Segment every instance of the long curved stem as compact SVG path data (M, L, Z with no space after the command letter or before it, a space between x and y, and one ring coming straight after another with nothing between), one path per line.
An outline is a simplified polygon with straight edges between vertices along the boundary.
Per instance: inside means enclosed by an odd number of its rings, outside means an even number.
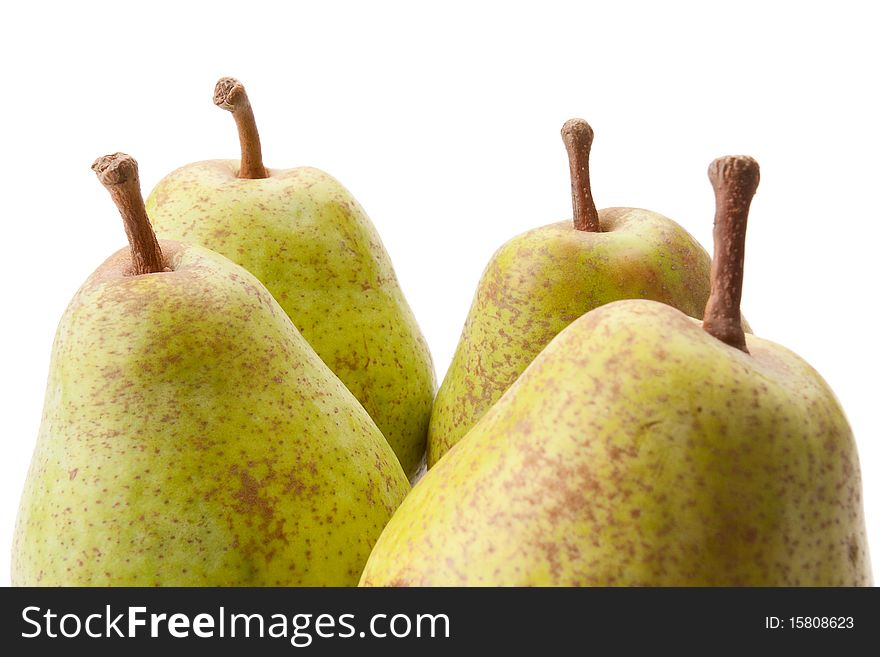
M232 113L238 130L241 152L241 161L239 173L239 178L254 179L268 178L268 173L263 164L260 140L253 111L244 87L237 79L229 77L223 77L216 83L213 99L215 105Z
M715 192L716 208L714 227L714 253L711 271L711 293L704 313L703 328L713 336L731 346L748 353L742 324L740 308L743 280L745 238L750 204L759 184L760 174L758 163L749 156L727 156L714 160L709 167L708 174Z
M122 153L116 153L98 158L91 166L100 181L109 192L121 215L130 247L132 263L132 276L165 271L165 265L162 252L146 212L140 186L137 162L132 156Z
M589 158L593 137L593 131L587 122L582 119L571 119L562 126L561 134L568 154L570 171L574 227L578 230L592 232L600 232L598 212L592 197L589 172Z

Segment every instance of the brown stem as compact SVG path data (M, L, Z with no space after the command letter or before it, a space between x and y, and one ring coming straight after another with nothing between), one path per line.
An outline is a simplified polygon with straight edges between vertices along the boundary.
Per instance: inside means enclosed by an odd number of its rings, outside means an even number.
M740 312L742 290L745 240L749 207L759 183L760 175L758 163L749 156L727 156L715 160L709 165L708 174L715 192L716 210L714 225L714 255L711 270L711 291L704 315L703 328L710 334L729 345L748 353Z
M570 119L563 126L561 132L569 159L574 228L578 230L592 232L600 232L598 212L592 197L589 173L589 158L593 137L593 131L587 122L582 119Z
M121 152L97 158L91 168L109 192L121 215L130 246L132 262L132 276L165 271L163 255L146 213L140 187L137 161L132 157Z
M242 82L230 77L223 77L216 83L213 99L215 105L232 113L237 126L241 150L241 163L238 177L248 179L262 179L268 177L268 173L262 162L261 144L252 108Z

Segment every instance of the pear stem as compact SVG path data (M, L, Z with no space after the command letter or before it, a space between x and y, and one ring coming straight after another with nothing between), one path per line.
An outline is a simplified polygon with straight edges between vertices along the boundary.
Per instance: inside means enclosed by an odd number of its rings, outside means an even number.
M593 137L593 130L585 120L576 118L568 120L563 126L561 133L568 155L569 160L574 229L589 232L600 232L599 215L592 197L589 173L589 158Z
M241 149L241 161L238 177L246 179L262 179L268 177L268 173L262 162L261 144L253 111L244 87L240 81L230 77L224 77L217 82L214 93L213 102L219 107L231 112L236 123Z
M132 156L122 153L116 153L98 158L91 166L100 181L109 192L121 215L130 247L132 263L131 275L137 275L161 272L166 270L162 253L146 212L140 186L137 162Z
M750 204L759 184L760 172L758 163L749 156L726 156L714 160L709 166L708 175L714 189L716 200L716 211L714 223L714 253L710 276L711 291L704 315L703 327L708 333L727 344L748 353L742 322L740 308L743 280L745 239Z

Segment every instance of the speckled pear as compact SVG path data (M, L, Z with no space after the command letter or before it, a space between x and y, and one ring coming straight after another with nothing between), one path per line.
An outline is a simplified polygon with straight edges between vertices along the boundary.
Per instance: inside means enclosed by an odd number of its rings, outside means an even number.
M557 336L491 410L414 489L383 532L365 568L361 585L722 586L869 586L872 577L864 521L859 463L853 436L839 402L818 373L789 349L742 332L739 309L746 214L758 181L758 166L750 157L717 159L710 169L718 198L713 288L703 324L670 306L649 300L622 300L605 305L579 318Z
M155 239L143 208L134 160L120 154L97 160L95 169L120 206L132 246L109 257L80 288L61 319L53 349L42 424L20 506L12 553L12 583L27 586L194 586L355 585L378 534L409 490L409 483L387 442L359 403L313 351L263 285L247 271L222 256L195 245Z
M574 118L563 125L562 134L569 155L574 221L550 224L512 238L495 253L482 275L454 357L437 395L429 428L428 465L433 466L494 404L552 338L581 315L611 301L629 298L644 298L664 302L693 317L701 319L709 293L710 257L694 238L674 221L646 209L610 208L596 211L589 182L588 162L593 133L587 122Z
M238 126L242 152L241 161L219 160L199 162L182 167L161 180L147 199L147 211L159 237L196 243L225 255L255 275L270 291L306 339L367 410L390 443L408 476L413 476L424 459L427 430L436 384L429 350L395 276L392 264L377 232L363 208L337 180L316 168L272 169L264 168L253 112L242 85L229 77L218 81L214 103L231 111Z

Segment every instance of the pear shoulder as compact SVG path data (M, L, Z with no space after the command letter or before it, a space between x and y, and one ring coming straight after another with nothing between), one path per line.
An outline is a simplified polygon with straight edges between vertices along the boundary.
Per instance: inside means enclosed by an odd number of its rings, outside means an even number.
M245 179L237 177L239 165L238 160L207 160L183 166L169 174L158 183L146 200L147 212L159 236L203 244L237 261L237 256L250 261L242 264L251 270L256 258L249 252L257 247L251 243L260 239L268 255L287 260L303 257L303 250L318 262L320 272L350 272L355 262L361 276L369 274L378 286L397 284L393 268L379 236L363 208L345 187L333 176L315 167L300 167L287 169L268 169L268 179ZM329 257L340 245L348 255L345 259Z

